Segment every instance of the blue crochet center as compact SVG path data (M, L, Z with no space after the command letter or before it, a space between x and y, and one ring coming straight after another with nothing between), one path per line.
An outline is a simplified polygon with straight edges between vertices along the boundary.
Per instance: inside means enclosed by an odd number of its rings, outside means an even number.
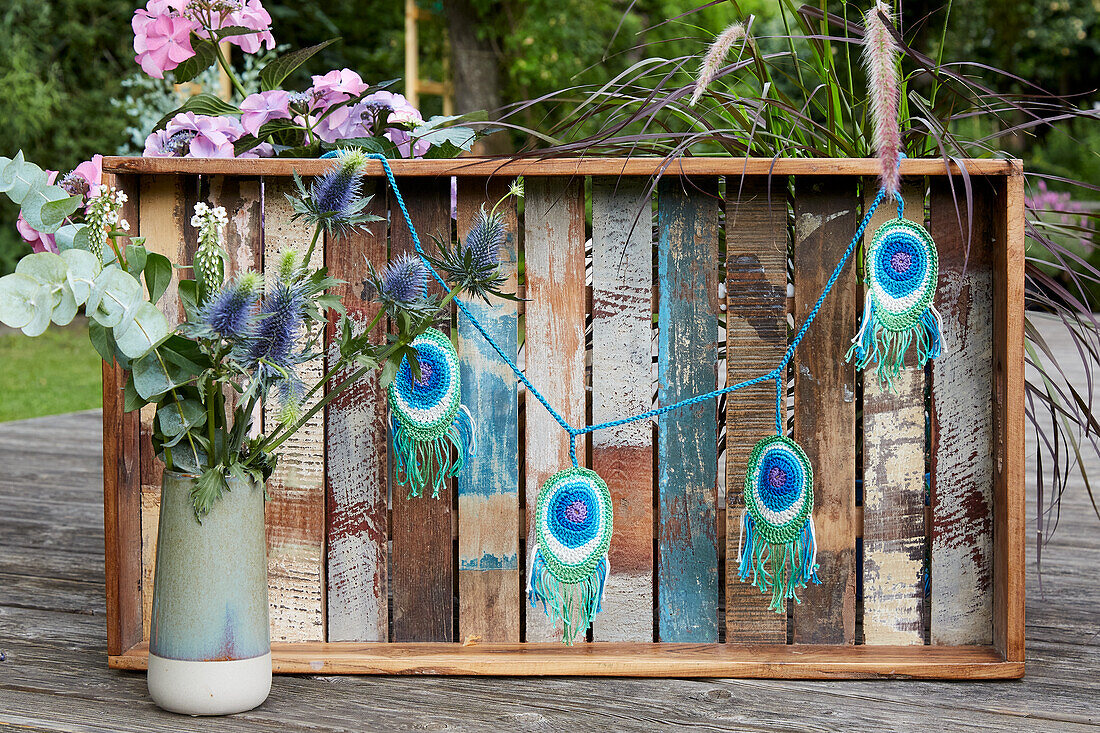
M757 483L758 494L763 504L772 512L782 512L796 502L803 489L805 479L801 462L795 454L788 449L773 448L767 451L758 468Z
M421 380L414 380L413 373L407 359L403 360L395 380L399 394L411 406L417 409L428 409L440 403L445 397L450 386L451 372L447 362L447 355L437 346L429 341L416 345L421 372Z
M548 509L548 522L551 535L566 547L573 548L580 547L597 536L600 513L599 501L594 488L580 480L563 485L555 492ZM577 512L578 504L584 507L582 512Z
M895 230L885 235L878 251L875 263L877 279L881 286L894 297L902 297L912 292L923 283L928 264L928 256L922 242L906 230ZM903 269L897 268L897 262L908 260L907 266Z

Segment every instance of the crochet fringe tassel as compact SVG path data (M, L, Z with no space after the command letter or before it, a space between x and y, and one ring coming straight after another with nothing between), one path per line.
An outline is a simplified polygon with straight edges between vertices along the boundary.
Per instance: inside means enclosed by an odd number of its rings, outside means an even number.
M472 456L476 454L476 439L472 417L465 405L461 405L456 413L452 425L441 435L433 439L425 440L416 436L415 432L395 418L391 421L395 462L395 474L399 485L409 485L409 497L420 497L426 485L431 484L433 498L437 498L447 476L456 476Z
M923 312L915 325L909 329L898 331L887 329L876 315L870 294L868 294L861 328L852 341L852 345L846 355L846 362L855 358L857 368L861 370L871 363L877 363L877 376L888 389L893 390L893 381L897 379L904 365L905 355L911 344L916 341L917 367L923 367L928 360L937 358L942 352L941 319L934 306L930 306Z
M784 612L784 599L792 599L797 603L801 603L794 590L803 588L809 583L821 584L817 574L815 529L812 516L808 516L801 532L792 541L782 544L771 544L757 534L753 520L747 511L742 516L738 558L740 579L744 582L751 579L751 584L764 593L772 592L772 599L769 609L778 613Z
M548 569L542 559L540 550L536 548L533 559L527 589L532 609L541 601L545 614L563 625L563 642L567 645L572 645L579 634L583 635L591 624L594 617L601 609L606 579L610 571L609 559L605 555L592 574L579 583L561 583Z

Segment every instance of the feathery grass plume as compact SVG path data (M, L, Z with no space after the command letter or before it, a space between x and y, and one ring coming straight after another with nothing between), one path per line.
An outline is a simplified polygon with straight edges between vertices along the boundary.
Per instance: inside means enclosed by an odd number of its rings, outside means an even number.
M737 22L730 25L716 38L705 56L701 65L689 105L694 106L699 100L715 77L723 61L729 54L733 46L737 41L747 37L745 24Z
M899 163L901 148L901 134L898 114L901 81L898 63L898 51L895 40L886 23L893 24L893 18L889 4L884 0L876 0L875 5L865 14L865 29L863 53L863 61L867 71L867 83L874 144L880 159L882 185L890 196L898 192L900 184Z

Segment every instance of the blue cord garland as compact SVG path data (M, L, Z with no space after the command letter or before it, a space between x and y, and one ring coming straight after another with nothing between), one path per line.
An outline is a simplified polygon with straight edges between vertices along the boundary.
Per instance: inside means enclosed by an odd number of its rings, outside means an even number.
M570 436L570 456L573 466L577 468L576 438L581 435L654 417L773 379L776 383L776 434L782 436L781 412L783 372L793 357L796 348L803 338L855 249L876 210L886 195L886 189L881 189L865 214L850 243L819 297L775 369L763 375L632 416L602 423L578 428L571 426L551 405L469 311L461 300L455 300L457 306L516 376L547 410L548 412ZM371 153L368 157L379 161L409 230L415 250L433 277L445 288L450 287L433 267L423 250L417 233L388 161L383 154ZM898 201L898 218L903 218L904 203L900 194L896 194Z

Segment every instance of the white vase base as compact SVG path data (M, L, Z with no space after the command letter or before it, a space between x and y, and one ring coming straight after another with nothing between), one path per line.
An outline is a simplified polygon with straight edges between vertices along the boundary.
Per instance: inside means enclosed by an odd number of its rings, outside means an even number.
M148 659L148 689L153 700L160 708L172 712L191 715L225 715L251 710L265 701L270 692L272 666L271 653L249 659L225 661L188 661L163 658L150 653Z

